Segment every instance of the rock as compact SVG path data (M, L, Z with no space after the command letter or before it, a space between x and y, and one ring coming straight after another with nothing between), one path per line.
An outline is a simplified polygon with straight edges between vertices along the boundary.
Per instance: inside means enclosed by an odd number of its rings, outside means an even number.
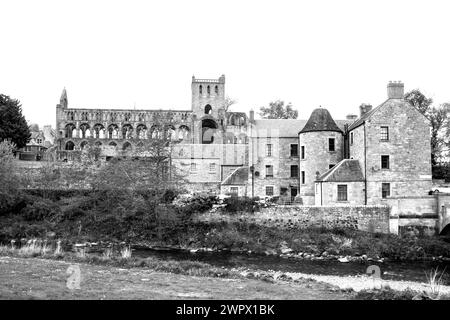
M366 256L365 254L361 256L362 259L367 260L367 254Z
M281 253L284 254L288 254L293 252L293 250L289 248L281 248Z
M198 252L199 249L190 249L190 251L189 249L190 253L194 253Z
M350 260L346 257L342 257L344 258L339 258L338 261L342 263L348 263Z
M48 238L52 238L56 237L56 232L50 231L48 232L44 235Z

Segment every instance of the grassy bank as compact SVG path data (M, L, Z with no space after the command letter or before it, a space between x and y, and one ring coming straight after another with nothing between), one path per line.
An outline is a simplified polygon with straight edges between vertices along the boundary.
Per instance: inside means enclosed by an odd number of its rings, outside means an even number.
M310 281L293 283L284 282L270 283L254 279L201 277L155 271L147 268L122 268L81 262L76 264L80 269L81 282L78 289L70 289L66 286L69 275L68 271L73 262L33 258L29 259L23 258L0 257L0 299L93 299L97 300L106 299L220 299L224 300L239 299L351 299L354 294L329 290L330 286Z
M166 282L178 275L184 276L184 283L195 283L194 292L204 292L211 288L206 284L196 279L200 277L205 278L207 283L219 278L227 281L244 283L250 281L259 288L257 292L247 292L257 298L261 298L262 291L275 292L274 296L266 296L267 299L343 299L374 300L450 299L448 295L441 292L449 289L436 279L430 280L430 284L406 283L395 281L387 281L381 285L372 284L372 280L368 276L356 277L345 277L312 275L271 271L252 270L241 268L235 269L218 268L205 263L194 261L161 260L156 258L141 258L133 257L124 250L118 254L114 255L107 251L102 254L90 254L81 250L76 253L64 252L59 248L54 249L44 245L30 245L14 249L9 246L0 246L0 268L4 273L0 288L0 298L17 298L8 294L7 286L18 288L24 285L26 281L18 275L17 268L11 266L11 262L20 263L21 267L28 265L27 276L31 273L33 277L46 279L48 270L39 270L46 260L48 265L80 265L84 274L86 269L102 269L102 273L115 274L115 270L121 270L121 274L128 273L127 277L120 280L122 286L130 288L136 285L134 275L139 274L146 279L137 282L148 281L154 278L155 273L161 276L158 285L164 287L173 285ZM67 298L80 298L97 299L102 297L109 298L127 298L140 299L149 297L137 295L130 296L126 294L105 296L106 292L100 286L86 296L85 293L78 295L68 294L71 290L64 289L61 295ZM39 284L41 292L39 297L35 295L31 298L50 298L57 293ZM298 295L294 296L279 292L280 286L294 288ZM217 287L215 295L211 298L218 298L230 292L229 288L223 288L221 292ZM210 298L205 296L194 294L190 296L181 296L192 298ZM117 278L107 280L111 282L117 282ZM309 291L314 297L304 294ZM388 286L400 287L396 290ZM86 274L82 277L86 281ZM179 291L181 288L173 288Z

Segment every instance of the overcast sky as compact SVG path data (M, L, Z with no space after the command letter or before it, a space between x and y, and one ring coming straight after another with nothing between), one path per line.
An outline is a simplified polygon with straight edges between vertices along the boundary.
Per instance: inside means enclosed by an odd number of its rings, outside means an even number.
M381 104L386 98L386 86L389 80L402 80L406 90L418 88L439 103L450 101L450 21L448 1L351 1L347 0L331 1L253 1L247 0L165 1L79 1L40 1L2 0L0 24L1 47L0 54L0 92L20 100L27 120L34 123L55 125L55 107L65 86L68 93L69 107L106 108L191 109L191 78L217 78L222 74L226 74L226 94L239 101L231 110L247 111L261 107L276 99L291 102L299 112L299 118L307 119L313 109L320 105L327 108L335 119L343 119L347 113L357 113L360 103Z

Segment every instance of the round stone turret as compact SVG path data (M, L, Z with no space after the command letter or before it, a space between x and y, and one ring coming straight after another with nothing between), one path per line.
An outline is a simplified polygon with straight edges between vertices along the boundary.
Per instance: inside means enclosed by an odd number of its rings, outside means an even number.
M314 187L316 179L342 160L343 156L343 133L331 116L327 109L321 108L317 108L312 113L308 121L299 133L300 159L300 195L304 205L314 205L315 190Z

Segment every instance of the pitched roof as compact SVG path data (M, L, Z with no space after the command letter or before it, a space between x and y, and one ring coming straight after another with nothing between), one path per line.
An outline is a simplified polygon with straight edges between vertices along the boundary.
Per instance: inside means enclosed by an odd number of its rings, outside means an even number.
M244 185L247 183L248 179L249 168L248 166L244 166L238 168L231 173L221 184L224 185Z
M361 125L368 119L381 107L386 103L389 99L370 111L364 114L364 115L357 119L349 126L349 131L358 127Z
M364 177L358 160L350 159L343 159L342 161L319 177L316 181L321 182L349 182L364 181Z
M267 130L268 134L270 132L272 137L297 137L299 132L306 126L307 120L301 119L259 119L255 121L255 126L257 131L262 130ZM345 125L350 125L353 121L351 120L336 120L335 122L338 128L342 131L344 131ZM253 135L254 137L259 132L254 132Z
M312 113L309 119L306 124L300 132L301 133L317 131L332 131L343 132L337 125L331 116L328 110L323 108L316 108Z
M256 132L253 132L254 136L259 135L257 136L263 135L258 131L263 130L267 130L268 134L273 137L297 137L299 131L305 124L307 120L289 119L259 119L255 121Z

